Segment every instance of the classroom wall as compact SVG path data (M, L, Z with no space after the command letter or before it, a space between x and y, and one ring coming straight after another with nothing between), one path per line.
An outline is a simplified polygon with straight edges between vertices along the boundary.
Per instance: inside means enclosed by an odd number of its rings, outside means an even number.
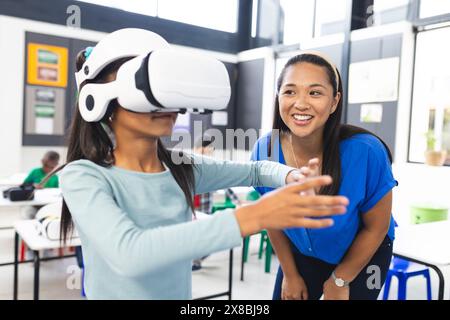
M0 15L0 48L1 56L0 65L3 75L0 79L0 146L1 154L0 177L4 177L19 172L25 172L38 165L43 154L47 150L52 149L59 152L65 158L65 148L61 147L28 147L22 146L23 94L23 86L25 50L25 32L29 31L66 37L81 38L93 41L98 41L104 34L99 32L77 29L29 20L10 17Z
M401 22L394 24L354 31L351 38L352 42L370 41L370 39L378 39L382 48L378 48L381 52L376 52L377 58L395 56L394 51L400 58L400 70L398 100L385 105L396 110L388 110L395 119L395 122L385 122L379 127L367 129L376 131L390 143L394 155L393 170L394 176L400 184L393 190L393 214L399 225L410 223L410 206L417 203L427 203L433 205L442 205L450 207L450 167L432 167L425 164L408 163L408 155L410 124L410 117L412 101L412 90L414 61L415 39L411 23ZM394 38L398 43L392 42ZM355 60L361 61L362 57Z
M82 29L78 29L47 23L0 15L0 50L1 54L0 67L4 76L0 78L0 147L1 153L0 162L0 178L9 176L16 173L26 172L39 165L43 154L50 149L60 152L63 161L66 157L66 148L50 146L22 146L24 76L25 56L25 35L26 31L50 35L80 39L98 42L106 33ZM176 45L171 47L193 52L201 52L215 57L228 65L234 65L237 61L236 55L221 53ZM232 124L235 117L234 112L230 112L230 124ZM230 152L227 157L231 157Z

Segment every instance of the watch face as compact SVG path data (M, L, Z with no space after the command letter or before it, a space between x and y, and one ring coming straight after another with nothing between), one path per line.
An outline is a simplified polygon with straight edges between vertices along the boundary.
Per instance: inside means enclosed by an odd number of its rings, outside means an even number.
M343 287L345 284L344 280L339 278L338 277L335 281L335 282L338 287Z

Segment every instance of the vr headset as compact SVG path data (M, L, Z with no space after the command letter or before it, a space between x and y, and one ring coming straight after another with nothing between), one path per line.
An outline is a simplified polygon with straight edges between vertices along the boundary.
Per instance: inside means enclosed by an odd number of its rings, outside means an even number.
M183 52L169 48L169 44L160 36L147 30L128 28L116 31L106 36L92 49L80 71L75 74L79 95L78 102L81 115L88 122L100 121L105 115L111 101L116 99L121 106L130 111L142 113L157 112L183 112L206 113L226 108L230 99L231 91L228 73L223 63L213 58L202 55ZM107 65L119 59L128 57L132 58L120 67L117 73L116 80L108 83L90 83Z
M3 197L7 199L9 198L11 202L12 201L24 201L33 200L34 198L34 194L35 188L33 185L23 184L21 186L15 187L10 188L3 191Z

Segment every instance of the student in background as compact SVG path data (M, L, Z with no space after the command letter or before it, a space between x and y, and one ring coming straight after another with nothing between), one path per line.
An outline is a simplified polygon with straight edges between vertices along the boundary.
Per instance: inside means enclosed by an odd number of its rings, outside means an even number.
M30 172L26 178L23 183L26 184L33 185L37 188L59 188L58 176L54 175L41 187L39 185L45 176L54 170L58 166L59 162L60 156L57 152L53 151L47 151L41 161L42 165L41 167L34 168Z
M59 184L58 177L55 175L51 176L43 185L41 183L44 178L58 166L59 162L60 156L57 152L53 151L46 152L41 161L42 165L43 166L32 169L28 175L22 183L28 185L33 185L36 189L49 188L58 188ZM29 206L22 209L22 216L26 219L34 219L38 210L42 207L40 206Z

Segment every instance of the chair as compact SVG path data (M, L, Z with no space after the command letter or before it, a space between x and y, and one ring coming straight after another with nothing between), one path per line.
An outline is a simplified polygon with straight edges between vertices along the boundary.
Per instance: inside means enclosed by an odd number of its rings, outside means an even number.
M429 268L424 268L421 264L413 263L403 259L394 257L392 261L391 266L388 272L385 284L383 295L383 301L388 299L391 281L394 276L398 278L398 300L406 300L407 282L409 278L417 276L424 276L426 280L427 292L427 300L432 300L431 287L431 282Z
M235 205L229 197L225 197L225 202L222 202L214 203L212 207L212 213L214 213L217 211L223 210L231 208L231 209L235 209L236 207Z
M81 275L81 295L82 297L86 297L85 293L84 284L84 278L85 274L84 263L83 259L82 248L81 246L77 246L76 248L75 246L75 253L78 265L81 270L82 274Z
M424 276L426 280L427 292L427 299L432 300L430 274L428 268L420 264L415 263L399 258L393 258L391 265L386 278L385 287L383 294L383 299L387 301L391 282L393 276L397 277L399 285L398 288L398 300L406 300L407 279L416 276ZM447 208L440 208L417 205L412 205L410 215L411 223L416 224L446 220L447 220Z

